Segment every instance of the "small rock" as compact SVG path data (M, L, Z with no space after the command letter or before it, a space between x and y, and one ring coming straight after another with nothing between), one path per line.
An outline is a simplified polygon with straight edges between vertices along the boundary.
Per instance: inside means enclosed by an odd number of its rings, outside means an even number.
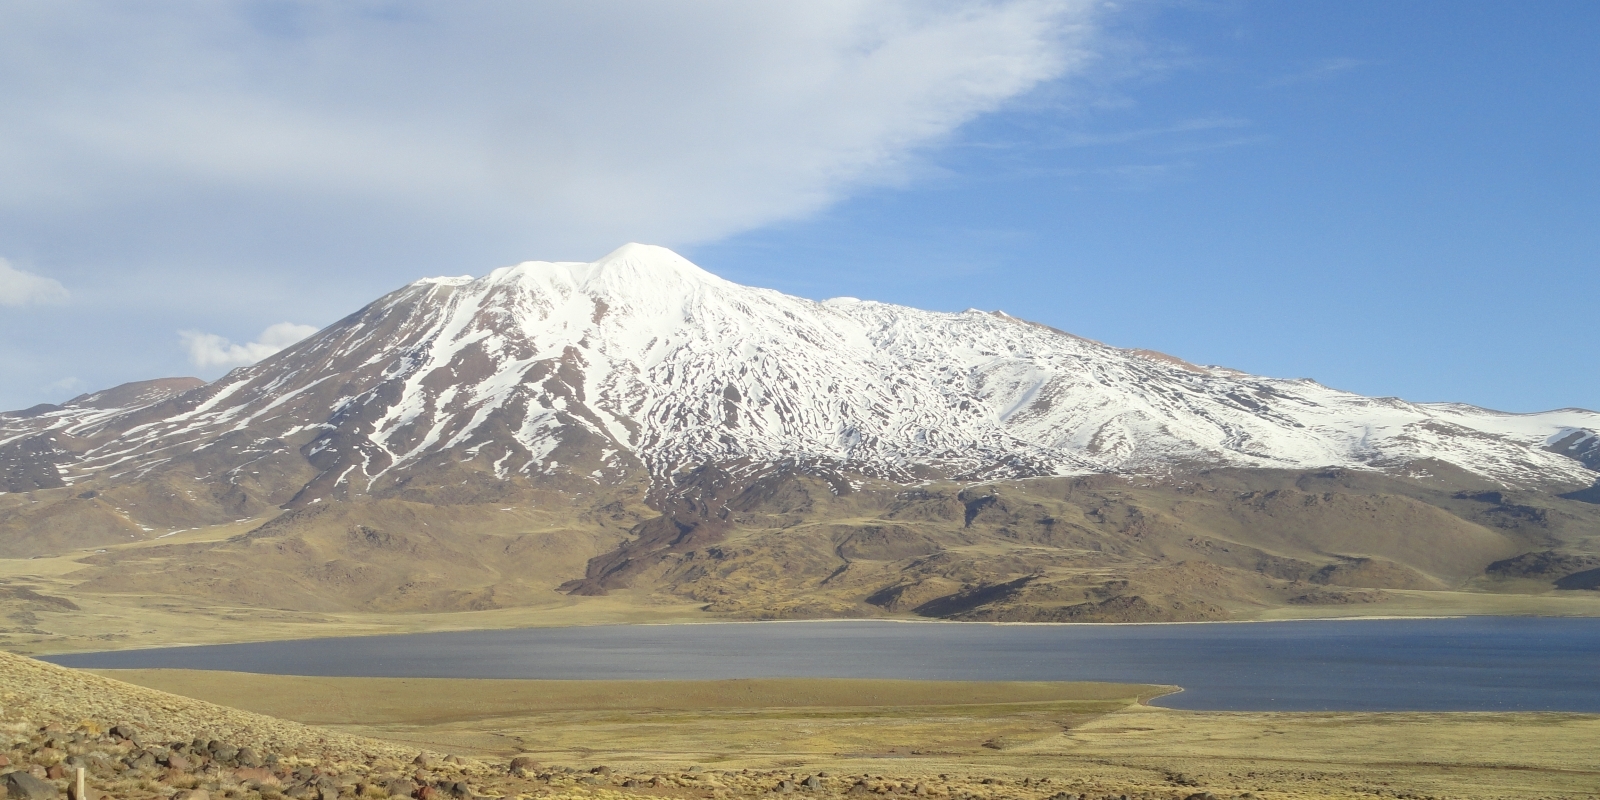
M52 800L58 796L58 792L54 786L26 772L12 772L4 775L4 784L9 800Z
M782 794L788 794L795 791L795 785L792 781L786 780L782 780L776 788L776 792Z
M924 783L917 782L912 790L913 794L920 795L926 795L930 792Z
M469 786L464 782L454 782L449 788L452 796L458 798L472 798L473 794Z
M264 786L280 786L279 778L269 770L262 767L241 767L233 771L234 779L242 783L251 782Z
M438 793L432 786L422 785L415 790L412 796L418 800L436 800Z
M60 780L66 778L67 774L66 768L61 764L54 764L46 770L47 777L52 780Z
M182 791L174 795L173 800L210 800L209 795L204 789L191 789L190 790Z
M1187 796L1184 800L1217 800L1216 796L1209 792L1199 792Z
M247 747L242 747L237 752L237 761L240 766L252 768L263 766L263 762L260 756L253 748Z
M817 790L821 788L822 783L819 777L815 775L813 775L804 780L801 785L810 790Z
M517 756L511 760L509 766L513 769L520 768L526 770L536 770L539 765L536 759L529 756Z
M433 769L436 763L435 759L426 753L421 753L411 763L424 769Z
M193 765L188 759L174 752L169 754L165 760L165 764L171 769L180 772L186 772L191 769Z
M387 794L392 797L410 797L417 789L417 785L411 781L401 780L391 780L384 787Z
M124 740L131 740L137 737L137 730L130 725L120 724L111 728L110 733L113 737Z
M607 766L601 765L602 766L597 766L589 770L591 774L600 775L606 775L611 773L611 769Z

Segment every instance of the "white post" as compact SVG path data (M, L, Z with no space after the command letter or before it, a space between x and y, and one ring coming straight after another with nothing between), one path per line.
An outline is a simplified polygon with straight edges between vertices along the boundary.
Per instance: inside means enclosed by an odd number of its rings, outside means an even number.
M76 800L86 800L85 789L85 767L79 766L76 771Z

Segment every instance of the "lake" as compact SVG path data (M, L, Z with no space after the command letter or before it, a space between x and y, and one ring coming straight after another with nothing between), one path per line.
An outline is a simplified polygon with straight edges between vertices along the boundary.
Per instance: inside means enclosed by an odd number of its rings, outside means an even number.
M1336 711L1562 711L1600 713L1600 619L1474 617L1454 619L1349 620L1159 625L1000 625L972 623L853 621L604 626L476 631L302 640L71 654L44 658L60 665L90 668L184 668L318 676L585 679L712 679L766 677L823 677L1030 681L1083 680L1175 684L1186 690L1157 700L1158 705L1191 710Z

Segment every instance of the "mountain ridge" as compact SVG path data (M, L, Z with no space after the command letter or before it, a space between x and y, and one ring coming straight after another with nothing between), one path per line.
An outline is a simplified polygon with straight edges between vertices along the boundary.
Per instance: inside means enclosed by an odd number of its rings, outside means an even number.
M851 298L814 301L727 282L665 249L631 244L595 262L527 262L484 275L422 279L397 289L281 352L205 385L169 378L90 394L61 405L0 417L0 558L78 553L69 597L174 597L310 612L413 613L522 607L558 596L625 595L645 604L697 602L709 613L746 617L911 615L984 620L1086 621L1220 619L1276 608L1380 608L1423 592L1552 592L1588 579L1488 569L1510 559L1574 565L1600 550L1600 511L1591 498L1600 478L1600 413L1577 409L1514 415L1464 405L1363 397L1303 379L1276 379L1108 345L998 312L934 312ZM225 538L160 540L215 530Z
M1309 380L1264 378L1221 367L1203 367L1151 351L1116 348L996 312L931 312L852 298L812 301L726 282L663 248L629 244L596 262L526 262L482 277L424 278L389 295L282 352L203 387L130 409L113 442L91 444L77 462L88 473L202 434L217 437L255 426L294 444L319 472L290 503L371 491L394 471L449 450L483 463L496 477L548 475L568 460L587 464L586 477L617 475L644 462L652 481L669 483L676 468L709 462L806 463L900 481L1158 472L1177 466L1402 468L1407 460L1439 458L1511 486L1591 484L1599 476L1581 455L1555 452L1558 441L1593 442L1600 414L1577 409L1513 415L1456 403L1423 404L1340 392ZM115 423L102 415L61 428L89 441ZM0 427L0 447L25 427Z

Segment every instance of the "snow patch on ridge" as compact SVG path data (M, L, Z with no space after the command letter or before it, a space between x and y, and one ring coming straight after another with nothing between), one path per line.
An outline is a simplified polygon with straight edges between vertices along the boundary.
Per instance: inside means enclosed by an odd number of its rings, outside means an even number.
M995 312L940 313L845 297L818 302L731 283L663 248L628 244L594 263L528 261L478 277L434 278L413 283L264 363L228 374L189 409L136 423L77 462L80 473L248 427L269 439L316 434L302 449L333 482L382 477L440 455L480 460L494 476L547 474L564 442L575 442L611 470L619 452L634 455L662 482L680 467L704 463L817 464L914 483L932 474L971 479L1106 472L1158 473L1178 465L1390 469L1417 459L1439 459L1510 485L1591 482L1597 475L1574 458L1545 449L1576 431L1600 431L1600 413L1573 409L1536 414L1506 414L1458 404L1418 404L1341 392L1310 381L1265 378L1140 350L1123 350ZM124 411L61 416L60 424L104 426ZM0 417L0 442L20 427Z

